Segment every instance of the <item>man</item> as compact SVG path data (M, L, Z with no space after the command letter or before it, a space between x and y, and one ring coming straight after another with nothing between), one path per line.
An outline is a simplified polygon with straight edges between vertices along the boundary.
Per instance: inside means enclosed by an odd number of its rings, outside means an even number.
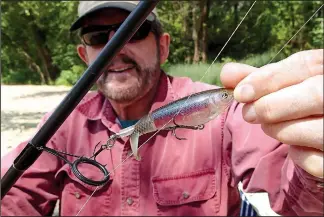
M4 198L1 206L3 215L47 215L51 213L57 199L61 202L60 215L67 215L239 215L240 201L237 185L241 180L247 192L267 191L273 208L278 213L284 215L323 215L323 50L311 50L297 53L278 63L265 66L259 69L244 64L228 64L223 68L221 76L224 87L235 88L234 94L237 101L223 114L206 124L204 129L196 131L181 129L176 134L188 140L177 140L171 132L161 131L149 140L152 134L140 136L139 144L146 142L139 150L141 161L128 157L131 153L128 139L118 139L110 151L105 151L97 156L97 161L106 166L111 173L111 182L98 190L93 194L95 187L87 185L76 178L67 164L60 159L44 152L34 164L28 169ZM192 81L187 78L174 78L165 74L159 67L166 61L169 52L170 36L163 32L155 13L152 13L133 39L122 49L98 80L99 92L89 93L46 145L52 148L81 156L91 156L97 143L106 141L110 135L135 122L149 112L172 101L195 92L215 88L214 86ZM88 65L92 63L116 30L115 26L123 22L136 4L129 2L97 2L79 2L79 20L72 26L71 30L80 30L82 42L77 48L80 58ZM24 142L2 159L2 175L9 168L13 160L26 144ZM92 173L92 168L83 167L83 174ZM74 157L67 157L72 162Z

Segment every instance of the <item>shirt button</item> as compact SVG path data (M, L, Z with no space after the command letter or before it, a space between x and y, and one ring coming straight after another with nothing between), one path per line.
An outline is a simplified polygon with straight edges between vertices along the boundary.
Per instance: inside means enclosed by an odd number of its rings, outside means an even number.
M127 201L128 205L132 205L134 201L133 200L133 199L129 197L128 199L127 197Z
M184 199L190 198L188 197L190 196L188 192L183 192L183 194L182 195Z
M79 199L81 196L79 192L75 192L74 194L77 199Z

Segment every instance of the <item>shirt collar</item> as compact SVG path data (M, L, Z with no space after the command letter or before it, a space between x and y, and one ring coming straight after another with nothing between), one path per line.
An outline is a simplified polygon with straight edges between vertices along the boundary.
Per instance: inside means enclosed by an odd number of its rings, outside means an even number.
M85 96L76 109L77 110L84 115L87 119L92 120L106 119L110 122L116 122L116 116L114 111L110 103L101 92L97 91L98 92L92 92ZM150 112L179 98L172 87L172 80L173 78L162 71L159 82L156 94L151 107Z

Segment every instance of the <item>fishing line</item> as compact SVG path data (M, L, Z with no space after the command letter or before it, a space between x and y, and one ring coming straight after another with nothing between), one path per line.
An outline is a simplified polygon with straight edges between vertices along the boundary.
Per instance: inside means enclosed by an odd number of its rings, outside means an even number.
M254 2L249 9L242 19L227 41L218 54L213 61L204 74L199 81L200 81L205 77L208 72L208 71L215 62L220 55L223 50L235 33L248 14L249 13L256 2L255 0ZM293 37L292 36L286 44L285 42L285 44L276 55L272 58L268 64L270 64L274 59L287 45L301 30L316 14L324 5L324 4L318 9L317 9L315 13L307 20L305 24L303 24L301 28L295 33ZM171 119L161 128L158 130L150 137L138 147L138 150L151 139L158 133L165 128L165 126L171 122L175 116L181 112L182 108L180 108L178 113ZM99 186L98 186L89 197L85 203L81 208L79 212L78 212L76 216L78 216L83 209L97 190L98 190ZM115 167L112 171L113 172L119 167L128 159L134 154L132 153L126 157L122 162ZM185 104L194 93L190 95L184 103ZM111 172L108 173L111 174Z

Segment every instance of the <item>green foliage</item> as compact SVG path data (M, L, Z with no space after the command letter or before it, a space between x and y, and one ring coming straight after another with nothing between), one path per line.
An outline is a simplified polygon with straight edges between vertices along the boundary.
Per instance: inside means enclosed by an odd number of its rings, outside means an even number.
M189 77L194 81L198 81L207 83L212 84L221 85L219 76L221 68L222 68L223 64L219 63L216 63L212 65L208 64L180 64L172 65L167 72L169 74L173 76L182 77Z
M169 33L171 37L170 52L168 60L168 63L175 64L180 62L184 62L187 58L193 55L193 42L191 38L191 32L184 23L189 22L190 25L190 19L188 19L190 1L160 1L157 8L158 15L159 19L163 26L165 32Z
M67 86L74 85L80 78L85 70L85 67L84 67L77 65L76 66L72 66L71 70L63 70L60 75L56 81L55 85L62 85Z
M282 53L276 54L278 53L271 51L269 51L262 54L256 55L247 55L246 58L238 60L232 60L232 62L237 62L247 64L256 67L261 67L265 65L270 63L271 60L271 63L278 62L288 56L286 56Z
M324 25L323 18L315 18L314 22L316 23L316 24L312 30L311 29L310 35L312 40L311 43L312 43L314 47L319 48L323 48L323 39L324 31L323 27Z
M190 77L194 81L198 81L216 85L218 86L222 86L220 79L220 73L222 68L226 63L233 62L237 62L241 63L248 64L255 67L261 67L269 63L270 60L275 59L271 62L276 62L286 57L282 54L276 55L276 52L266 52L259 55L251 55L246 58L237 60L233 59L229 57L223 58L221 62L218 62L211 65L210 63L206 64L177 64L169 66L164 68L167 73L173 76L182 77L187 76L185 77Z
M76 12L78 2L74 1L69 2L43 1L23 1L17 2L1 1L1 8L2 13L1 20L1 24L2 54L2 83L29 83L38 84L43 83L52 84L62 71L67 70L71 70L74 65L83 65L76 53L76 39L70 36L68 29L75 18Z
M85 70L85 64L81 61L76 52L76 46L79 42L75 34L71 35L69 31L70 25L76 18L78 1L1 1L1 83L6 84L54 84L73 85L80 77ZM202 81L219 84L219 79L218 75L223 64L230 61L246 63L258 67L268 63L274 56L322 4L322 1L257 1L252 9L227 45ZM209 18L207 22L207 53L209 63L192 65L192 58L194 54L193 25L193 18L199 18L199 14L195 12L200 3L189 1L160 1L157 7L158 16L165 29L171 36L171 41L169 57L162 67L167 72L182 76L190 76L195 80L199 80L210 64L219 53L226 42L253 2L249 1L216 1L210 0ZM304 49L323 48L323 9L292 39L273 61L277 61L293 53Z

